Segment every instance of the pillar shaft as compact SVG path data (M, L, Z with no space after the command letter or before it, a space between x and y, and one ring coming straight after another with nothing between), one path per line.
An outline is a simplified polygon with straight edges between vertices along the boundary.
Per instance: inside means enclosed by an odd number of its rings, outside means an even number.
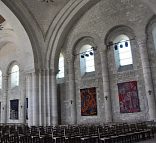
M149 120L156 120L156 105L154 93L152 79L151 75L151 71L149 62L148 53L146 46L146 40L145 38L143 39L139 39L138 42L140 53L141 60L142 64L143 73L145 85L145 89L148 102L149 112ZM149 91L151 91L151 92L149 95Z
M51 121L52 125L57 125L58 123L58 103L57 98L58 100L57 96L57 92L56 94L57 89L55 88L57 88L56 83L56 74L54 70L51 70L50 78L51 92L50 90L51 96L51 117L52 123Z
M39 124L39 95L38 97L39 93L39 77L37 73L36 75L35 71L33 74L32 72L32 103L33 117L33 124L34 126L38 126Z
M70 109L71 113L70 124L76 124L76 118L77 120L76 113L76 102L75 87L75 78L74 74L75 76L74 69L74 59L73 57L69 57L67 63L68 61L68 75L69 79L68 83L69 91L68 89L69 93L68 91L69 95L69 99L68 97L70 106L71 111Z
M7 119L8 121L7 116L7 109L8 111L7 104L8 90L8 79L7 81L8 77L7 77L3 79L4 83L3 81L4 85L3 90L3 103L1 103L2 108L1 109L1 113L2 111L1 116L1 123L7 123Z
M102 71L103 87L104 100L105 108L105 121L108 122L112 122L112 111L111 102L110 89L109 84L110 86L109 81L108 66L107 55L106 50L102 50L101 52L100 50L101 62Z
M46 106L47 112L47 121L46 121L48 126L52 125L51 124L51 104L50 91L50 83L49 85L50 79L50 74L49 76L50 72L48 71L46 71L45 81L46 83L45 82L46 92L45 90L46 94L45 92L47 98L47 102Z
M32 99L32 73L31 75L30 73L26 75L26 97L28 97L28 126L32 126L33 124L32 125L33 121L32 123L33 119L33 113L32 108L33 104Z

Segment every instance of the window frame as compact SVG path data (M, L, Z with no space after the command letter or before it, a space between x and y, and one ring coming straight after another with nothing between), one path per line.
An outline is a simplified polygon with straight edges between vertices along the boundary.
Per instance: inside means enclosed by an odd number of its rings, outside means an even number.
M58 69L57 78L60 79L65 77L65 71L64 73L65 69L64 66L65 62L64 55L61 53L60 52L58 63Z
M94 47L90 44L89 44L85 43L87 44L82 45L79 51L80 64L80 68L81 76L82 76L89 73L95 72L95 53L92 47ZM89 61L89 60L94 62L92 62L94 64L90 65L93 67L91 69L89 64L92 63L90 62ZM92 56L90 53L91 51L93 54ZM85 55L87 54L88 56ZM83 56L84 58L81 57Z
M11 88L14 88L19 86L20 70L19 66L17 64L12 65L11 69L10 69L10 86L11 86ZM16 71L16 69L13 71L13 69L16 66L18 68L17 71ZM16 81L12 81L16 79ZM16 73L16 72L18 72Z
M116 51L114 47L114 50L115 62L118 69L123 69L123 67L131 67L129 66L133 65L133 57L132 52L131 41L129 37L125 34L120 34L116 36L113 42L115 47L115 45L117 45L117 49ZM124 55L122 57L121 53L122 55L126 50L126 53L130 53L127 55L129 56L128 60L129 58L130 62L126 64L122 64L125 59L126 59L128 58L124 58L123 59ZM122 44L123 46L123 48L120 48L121 43L123 42L128 42L128 47L125 46L125 43ZM124 48L129 48L125 50Z
M3 86L3 74L1 70L0 71L0 90L2 90Z

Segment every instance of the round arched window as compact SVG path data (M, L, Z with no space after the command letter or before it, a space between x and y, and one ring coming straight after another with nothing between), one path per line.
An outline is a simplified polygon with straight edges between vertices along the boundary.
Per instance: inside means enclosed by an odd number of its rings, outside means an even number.
M11 86L12 88L16 86L19 86L19 69L18 65L14 65L11 70Z
M80 50L80 61L81 75L85 74L83 73L91 72L95 71L94 58L94 51L92 46L90 45L86 45L88 44L84 45L83 45Z

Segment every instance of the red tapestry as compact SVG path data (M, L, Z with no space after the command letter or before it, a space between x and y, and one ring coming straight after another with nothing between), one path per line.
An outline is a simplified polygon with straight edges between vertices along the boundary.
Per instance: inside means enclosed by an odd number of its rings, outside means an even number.
M97 88L93 87L92 88L80 89L81 103L81 115L84 116L90 116L97 115L97 109L96 94L96 89Z
M118 83L119 99L120 109L120 113L127 113L140 112L140 107L138 95L137 85L137 81L129 81L131 82Z

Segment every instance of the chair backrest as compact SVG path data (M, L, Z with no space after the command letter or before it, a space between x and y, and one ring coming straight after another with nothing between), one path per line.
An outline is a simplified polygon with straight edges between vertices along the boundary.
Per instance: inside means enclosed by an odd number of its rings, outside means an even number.
M39 128L35 126L31 126L30 131L31 135L36 135L34 136L38 135L39 137Z
M65 135L65 129L60 127L55 127L57 128L53 128L52 131L52 136L55 137L64 137Z

